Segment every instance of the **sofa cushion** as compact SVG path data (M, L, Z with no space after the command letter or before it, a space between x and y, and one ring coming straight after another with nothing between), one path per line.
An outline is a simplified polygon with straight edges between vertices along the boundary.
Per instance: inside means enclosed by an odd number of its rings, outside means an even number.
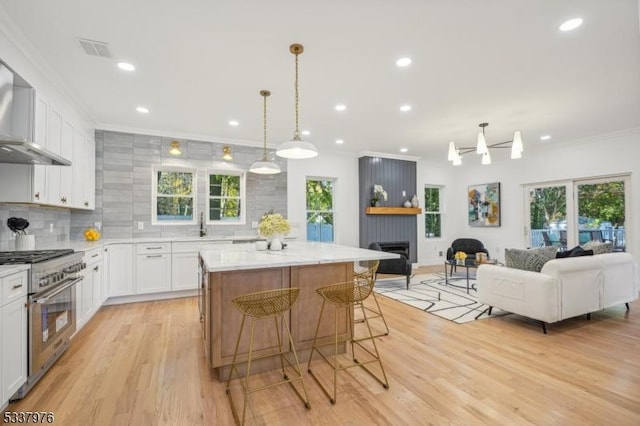
M595 255L609 253L613 253L613 243L609 242L604 242L591 240L587 242L583 245L583 250L593 250Z
M530 249L505 249L505 266L512 268L525 270L539 272L547 261L554 259L557 251L556 247L551 246L547 247L543 247Z
M555 258L564 258L584 256L589 256L594 254L594 250L586 250L581 247L582 246L577 246L569 250L567 250L563 252L557 252Z

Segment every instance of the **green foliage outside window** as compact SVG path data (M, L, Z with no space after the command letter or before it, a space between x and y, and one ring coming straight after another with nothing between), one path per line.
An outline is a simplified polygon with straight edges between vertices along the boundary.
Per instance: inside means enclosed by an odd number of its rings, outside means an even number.
M208 193L209 199L209 221L241 221L241 175L234 175L212 174L209 177Z
M156 217L158 221L189 221L193 220L193 173L189 172L163 171L157 171L156 176Z
M578 188L578 212L579 216L596 219L590 224L594 227L599 226L600 222L605 221L611 222L614 226L620 226L624 225L625 219L625 190L623 181L608 182L593 184L581 184Z
M425 203L425 236L428 238L437 238L441 237L440 189L437 187L425 187L424 197Z
M334 241L333 227L334 223L333 202L333 187L334 183L332 180L308 179L306 183L306 199L307 221L307 240L314 241Z

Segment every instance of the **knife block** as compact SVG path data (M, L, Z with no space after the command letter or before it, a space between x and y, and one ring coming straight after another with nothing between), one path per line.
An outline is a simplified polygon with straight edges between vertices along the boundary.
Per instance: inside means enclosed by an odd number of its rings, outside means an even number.
M35 250L35 235L25 235L17 234L15 241L15 251L24 251Z

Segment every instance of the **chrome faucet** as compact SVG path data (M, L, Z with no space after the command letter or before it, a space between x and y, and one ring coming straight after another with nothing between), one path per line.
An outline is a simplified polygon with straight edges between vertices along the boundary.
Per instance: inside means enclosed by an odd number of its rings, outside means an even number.
M203 237L207 235L206 230L204 227L203 211L200 214L200 237Z

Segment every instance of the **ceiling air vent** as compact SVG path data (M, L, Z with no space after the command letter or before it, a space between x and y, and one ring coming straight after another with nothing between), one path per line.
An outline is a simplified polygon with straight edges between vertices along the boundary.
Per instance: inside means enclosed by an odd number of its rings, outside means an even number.
M112 56L108 48L108 43L103 42L84 39L78 39L81 47L87 55L96 56L106 58L111 58Z

